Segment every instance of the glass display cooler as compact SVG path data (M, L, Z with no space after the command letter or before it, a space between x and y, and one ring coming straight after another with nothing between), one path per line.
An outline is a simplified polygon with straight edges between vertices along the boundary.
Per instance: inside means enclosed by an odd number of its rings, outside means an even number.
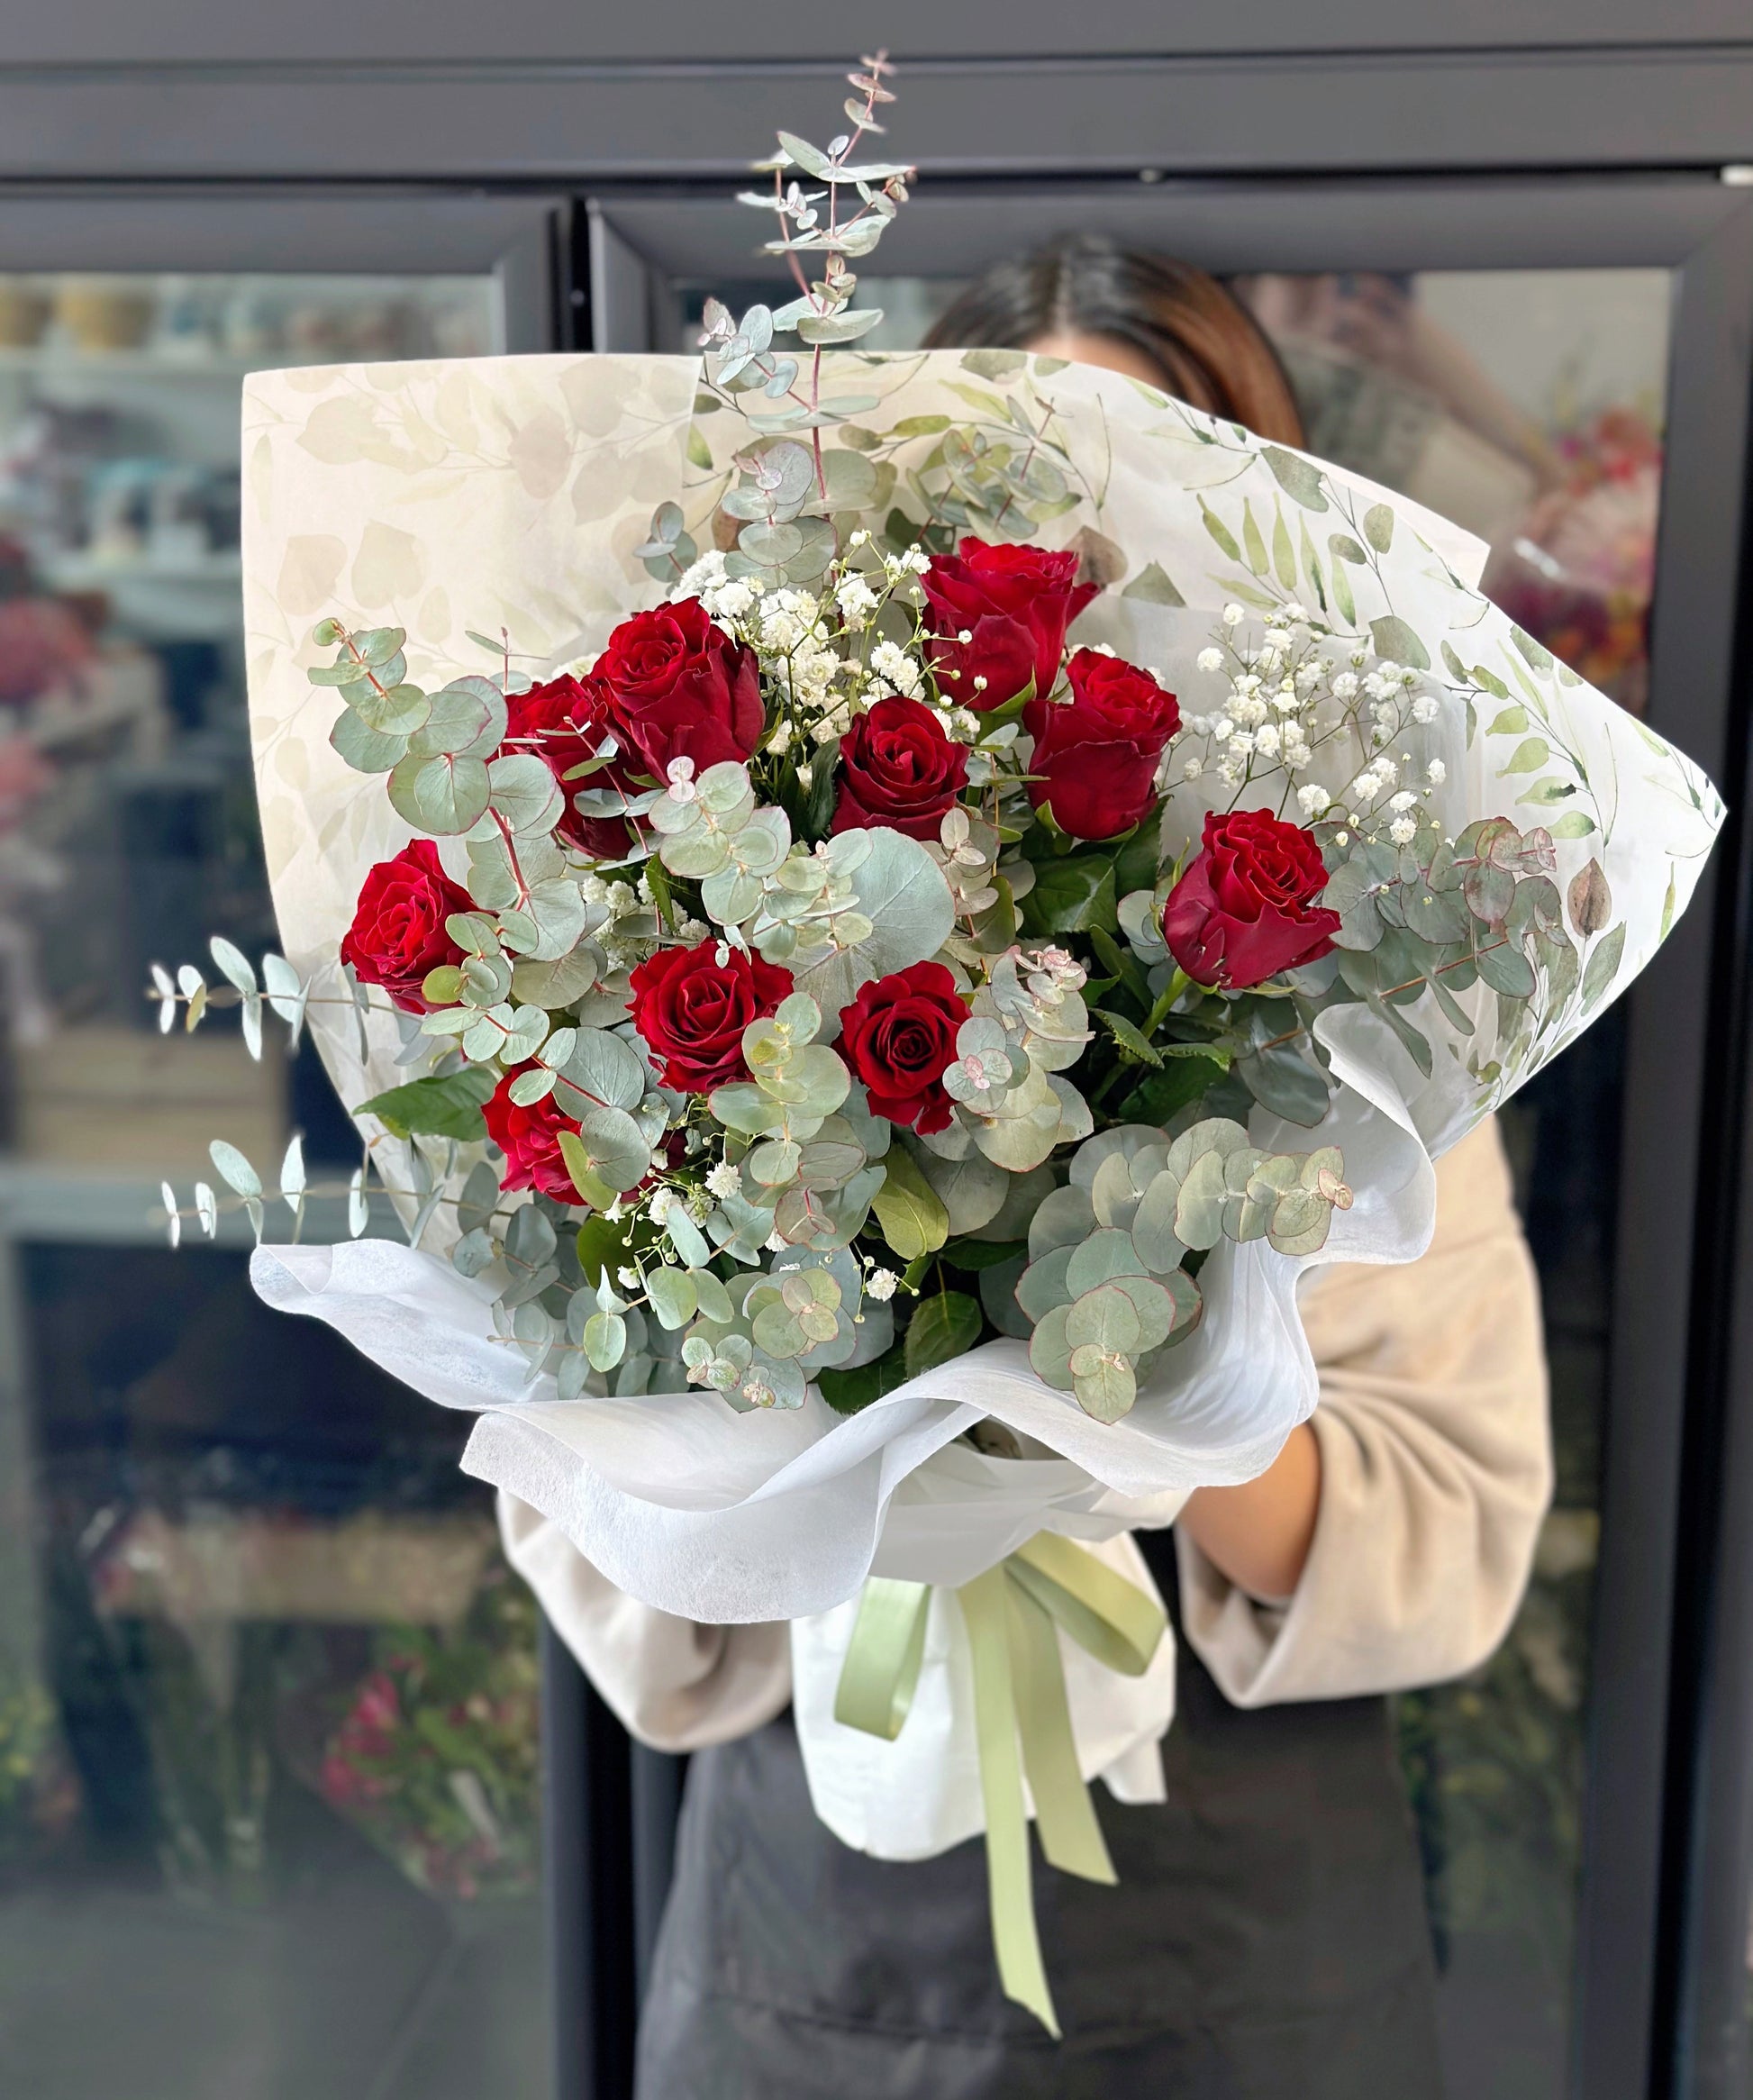
M149 964L196 959L215 931L255 955L273 939L249 770L236 542L250 477L237 438L239 380L260 366L551 349L692 350L702 298L764 289L753 221L713 184L605 180L562 198L551 173L489 195L329 187L11 194L0 202L0 2086L62 2100L122 2085L142 2100L213 2093L617 2100L629 2090L636 2002L668 1880L680 1766L630 1744L504 1571L485 1494L454 1469L465 1426L377 1377L313 1323L275 1322L249 1295L241 1241L166 1250L157 1188L199 1173L213 1133L271 1159L299 1130L314 1168L352 1160L348 1127L312 1059L252 1060L221 1017L192 1041L161 1041L142 994ZM1732 1146L1746 999L1745 838L1733 831L1677 934L1625 1003L1505 1114L1544 1292L1559 1474L1530 1595L1502 1650L1471 1678L1398 1701L1399 1740L1425 1867L1450 2084L1506 2100L1745 2093L1753 1706L1753 1495L1746 1256ZM904 348L987 261L1057 232L1088 229L1188 258L1231 281L1279 346L1303 404L1312 448L1458 519L1493 545L1487 587L1529 629L1743 795L1745 723L1736 704L1753 295L1753 192L1711 174L1176 181L1149 177L929 184L888 239L863 293L886 313L876 345ZM385 519L352 595L389 607L424 591ZM340 570L310 549L313 609Z

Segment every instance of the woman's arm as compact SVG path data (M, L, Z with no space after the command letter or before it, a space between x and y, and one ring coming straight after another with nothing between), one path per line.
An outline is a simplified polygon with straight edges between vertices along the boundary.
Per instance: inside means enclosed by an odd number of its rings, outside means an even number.
M1180 1534L1191 1541L1215 1569L1239 1589L1265 1603L1286 1601L1297 1587L1315 1533L1322 1488L1321 1445L1306 1423L1295 1428L1271 1466L1255 1479L1237 1486L1198 1488L1189 1498L1176 1521Z
M1184 1627L1230 1702L1245 1706L1367 1695L1440 1681L1472 1669L1498 1645L1520 1602L1552 1484L1546 1374L1536 1277L1513 1206L1500 1138L1487 1124L1439 1162L1437 1227L1427 1254L1404 1267L1340 1266L1312 1277L1302 1310L1321 1377L1321 1404L1303 1433L1316 1447L1315 1518L1298 1579L1282 1606L1261 1601L1267 1570L1236 1557L1249 1542L1204 1533L1208 1517L1177 1528ZM1271 1474L1259 1483L1271 1550L1260 1558L1289 1568L1297 1541Z

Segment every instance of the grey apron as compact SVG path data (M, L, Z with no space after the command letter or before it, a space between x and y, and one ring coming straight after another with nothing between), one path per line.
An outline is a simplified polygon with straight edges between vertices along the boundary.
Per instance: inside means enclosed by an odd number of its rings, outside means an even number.
M1165 1743L1167 1804L1128 1808L1093 1788L1121 1886L1108 1889L1036 1866L1035 1890L1042 1944L1065 2038L1057 2045L996 1988L979 1841L922 1863L882 1863L844 1847L814 1817L790 1717L691 1761L676 1871L640 2032L638 2100L1132 2100L1135 2095L1174 2100L1439 2100L1431 1954L1412 1825L1395 1761L1385 1702L1375 1698L1245 1712L1231 1708L1182 1641L1176 1722ZM1152 1568L1175 1610L1172 1548L1163 1533L1147 1541Z

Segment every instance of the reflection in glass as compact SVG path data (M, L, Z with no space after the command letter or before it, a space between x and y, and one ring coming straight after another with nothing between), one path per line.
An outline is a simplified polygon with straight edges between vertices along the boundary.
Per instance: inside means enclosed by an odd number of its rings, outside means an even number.
M157 1186L211 1175L206 1143L218 1134L271 1161L300 1129L313 1159L352 1159L350 1129L313 1059L250 1059L232 1015L166 1041L142 993L150 962L201 961L215 931L256 957L274 935L255 817L239 617L239 382L259 366L492 352L501 346L498 291L485 278L0 277L0 2091L60 2100L124 2090L142 2100L213 2094L353 2093L452 2100L542 2089L544 2036L537 1877L534 1606L499 1558L488 1500L455 1466L464 1432L304 1323L276 1320L255 1303L236 1248L162 1250Z

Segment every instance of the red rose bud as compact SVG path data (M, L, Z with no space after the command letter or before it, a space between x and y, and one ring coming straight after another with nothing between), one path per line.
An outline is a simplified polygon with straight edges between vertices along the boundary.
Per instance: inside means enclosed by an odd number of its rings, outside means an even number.
M946 735L936 713L912 698L895 696L880 700L852 723L840 748L840 798L831 828L835 833L856 828L887 827L921 841L938 838L941 819L967 784L967 750Z
M674 759L688 757L700 773L715 763L744 760L752 755L766 726L756 654L714 624L697 598L689 598L637 614L615 629L593 673L627 734L640 769L662 783Z
M970 536L961 541L956 557L936 556L922 578L933 637L928 649L939 690L946 701L982 711L1001 707L1024 690L1032 677L1036 697L1045 700L1057 681L1067 629L1100 587L1076 583L1079 557L1073 551L1050 551L1011 544L991 545Z
M562 1132L579 1132L578 1122L560 1113L551 1094L532 1104L520 1106L510 1099L510 1087L516 1076L531 1067L524 1064L507 1073L482 1109L489 1136L505 1156L507 1166L500 1186L507 1193L531 1188L567 1203L577 1204L581 1200L560 1151L559 1136Z
M794 988L792 972L729 947L722 964L715 959L719 943L710 937L693 949L665 948L635 968L630 977L633 1023L662 1069L665 1085L677 1091L704 1093L749 1077L741 1046L742 1032L752 1021L772 1015Z
M1028 794L1037 809L1048 805L1060 830L1080 840L1108 839L1138 824L1155 803L1155 777L1166 746L1181 726L1178 703L1149 674L1121 659L1085 648L1074 653L1067 668L1071 696L1063 702L1038 699L1024 709L1023 723L1035 741Z
M557 829L595 859L624 859L636 841L638 826L623 817L588 818L573 806L580 791L612 788L625 794L638 791L644 764L631 750L627 732L617 719L607 689L595 676L583 680L566 674L507 697L507 746L536 751L550 766L566 798L567 810ZM618 751L608 765L589 775L568 780L568 772L595 759L608 738L613 738Z
M852 1005L841 1010L842 1051L867 1093L871 1112L929 1135L945 1130L950 1123L954 1106L942 1083L942 1075L957 1059L957 1036L970 1012L950 971L940 963L922 962L862 986Z
M422 1014L431 1008L421 989L425 977L435 968L461 962L462 951L445 930L447 917L474 909L468 893L444 875L433 841L416 839L391 860L374 866L363 884L352 924L341 943L341 955L360 982L385 988L398 1009Z
M1205 816L1203 847L1169 895L1164 913L1163 936L1178 966L1197 984L1239 990L1257 986L1278 972L1311 962L1328 953L1341 923L1339 914L1314 904L1329 879L1319 847L1310 832L1260 809Z

